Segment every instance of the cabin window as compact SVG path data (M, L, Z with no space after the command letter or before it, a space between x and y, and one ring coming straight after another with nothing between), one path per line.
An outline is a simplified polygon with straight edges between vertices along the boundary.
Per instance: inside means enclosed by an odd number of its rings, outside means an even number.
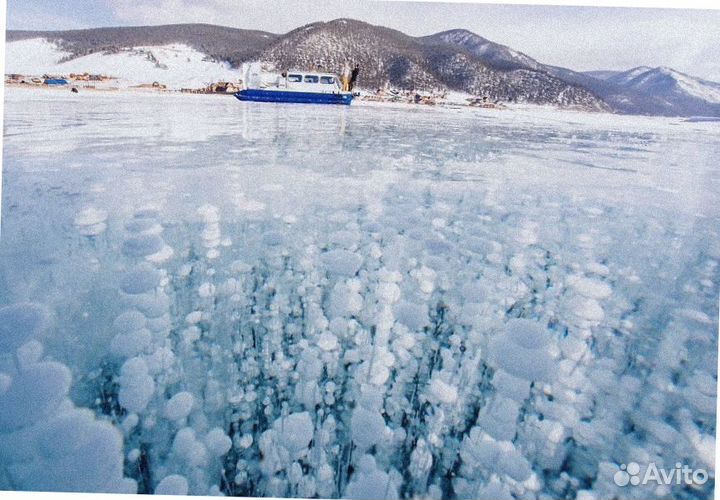
M302 75L296 74L289 74L287 77L288 82L294 83L301 82L302 82Z
M318 83L318 76L316 75L305 75L305 80L304 78L305 83Z
M329 85L335 84L335 78L331 76L323 76L321 77L320 78L320 82L323 84L331 84Z

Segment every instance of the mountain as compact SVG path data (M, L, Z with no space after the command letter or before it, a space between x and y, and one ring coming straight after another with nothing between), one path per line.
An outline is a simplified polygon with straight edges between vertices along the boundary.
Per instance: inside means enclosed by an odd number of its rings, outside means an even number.
M636 91L670 101L682 98L683 99L691 98L720 105L720 83L713 82L690 76L667 67L660 67L654 68L640 67L615 75L607 80L611 82Z
M319 67L341 69L346 62L360 63L362 84L371 88L383 87L386 83L393 87L407 89L448 89L486 96L491 100L520 101L544 104L548 103L565 106L579 106L590 109L607 110L607 106L596 96L581 87L565 82L546 74L520 67L493 67L467 49L429 37L412 37L396 30L348 19L340 19L335 21L314 23L294 30L272 42L260 55L260 60L272 62L279 68L306 67Z
M518 69L529 69L535 71L542 70L542 65L530 57L505 46L488 40L474 33L464 29L453 29L422 38L429 42L442 42L461 47L480 59L485 63L497 69L513 70Z
M158 26L98 28L62 31L6 31L6 41L10 42L40 38L53 42L62 50L68 53L67 60L98 52L109 53L116 53L123 49L144 46L162 46L176 44L185 45L205 54L216 61L226 61L235 67L245 61L255 58L262 49L278 37L278 35L262 31L238 29L205 24L178 24Z
M653 68L642 66L626 71L608 71L578 72L565 68L542 64L527 55L500 44L495 43L466 30L459 29L442 32L425 38L429 40L439 40L462 48L470 52L487 65L497 69L520 68L548 74L563 81L586 89L599 97L615 111L622 113L676 116L705 115L720 116L720 110L717 97L720 84L692 77L667 68Z
M588 90L598 97L614 111L618 112L642 114L644 109L644 101L638 96L627 96L625 91L619 87L587 74L578 72L565 68L542 64L531 57L508 47L488 40L467 30L461 29L456 29L425 37L426 40L444 42L461 48L471 53L488 66L499 69L524 69L547 74L562 81Z
M608 72L600 83L589 81L576 82L593 90L615 109L621 112L640 114L674 116L720 116L720 84L698 78L664 67L651 68L646 66L640 66L626 71Z
M597 79L602 80L606 80L611 77L621 72L617 70L594 70L590 71L585 71L581 73Z
M639 75L652 69L652 68L645 66L640 66L626 71L619 71L605 79L607 81L620 86L624 86L630 81Z
M138 71L133 77L180 85L196 84L217 78L241 79L240 65L256 61L273 64L277 69L299 68L319 68L339 73L346 64L361 64L359 84L368 90L384 86L412 90L450 90L485 96L491 100L536 103L638 114L667 115L720 115L716 84L664 68L639 67L625 72L609 71L584 72L543 64L527 55L463 29L450 30L424 37L412 37L399 31L350 19L338 19L333 21L312 23L281 35L260 31L236 29L204 24L105 28L63 31L7 31L6 73L22 73L35 64L36 73L98 71Z

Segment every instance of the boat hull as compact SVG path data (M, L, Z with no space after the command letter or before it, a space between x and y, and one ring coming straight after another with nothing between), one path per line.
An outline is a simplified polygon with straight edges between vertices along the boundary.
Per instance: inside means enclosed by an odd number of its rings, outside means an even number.
M353 95L349 93L326 93L276 90L250 89L246 89L234 94L236 98L242 101L263 102L290 103L332 104L347 105L351 104L353 99Z

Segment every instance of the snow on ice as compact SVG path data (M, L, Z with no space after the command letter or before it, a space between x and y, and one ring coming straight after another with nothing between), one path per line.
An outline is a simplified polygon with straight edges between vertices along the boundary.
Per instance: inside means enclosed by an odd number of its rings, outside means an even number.
M0 489L337 498L706 498L713 492L720 238L717 123L533 109L514 111L257 105L201 96L45 93L8 89L7 93L0 261ZM618 487L611 478L631 460L671 468L678 462L710 471L711 480L703 486ZM121 52L118 61L141 56Z

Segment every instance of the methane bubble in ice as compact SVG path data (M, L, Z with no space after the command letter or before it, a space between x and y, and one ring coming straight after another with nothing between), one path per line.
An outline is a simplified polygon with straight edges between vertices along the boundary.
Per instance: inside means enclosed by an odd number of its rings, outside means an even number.
M508 322L504 334L497 335L493 338L489 347L491 359L496 366L517 377L532 381L550 381L554 375L553 367L554 361L548 347L550 336L546 329L537 323L526 319L513 319Z
M278 443L284 447L289 452L291 456L298 457L307 447L313 437L313 431L314 427L309 412L292 413L286 417L277 418L272 427L278 436Z
M70 387L71 379L70 371L64 365L53 362L42 362L25 367L12 377L12 381L9 387L0 397L0 429L10 431L33 423L50 415L58 406L66 396Z
M119 315L116 318L113 322L113 327L114 331L122 333L122 332L138 330L144 328L147 322L146 317L137 310L131 309L123 312Z
M47 327L49 322L49 314L47 310L41 306L33 303L19 303L0 308L0 352L12 352L30 339L38 337L42 335Z
M74 223L79 233L85 236L93 236L101 234L106 230L107 226L106 222L107 218L107 212L93 207L89 207L80 211L76 216L74 220Z
M159 286L161 278L161 274L154 268L149 265L139 265L130 271L126 272L121 281L121 290L128 294L135 295L145 293L154 290Z
M187 417L191 412L194 402L192 394L185 392L179 392L170 398L165 405L165 416L171 420L178 420Z
M189 488L187 480L184 476L173 474L174 475L169 475L162 479L155 489L154 493L157 495L174 495L183 496L188 494Z
M322 254L321 259L327 270L331 273L348 276L354 276L359 269L362 263L362 257L350 251L339 249L335 249Z
M122 366L118 380L120 386L118 396L119 403L130 412L141 412L145 409L151 398L154 392L155 388L154 380L150 377L146 363L142 358L138 357L128 359Z
M137 234L126 239L122 246L122 251L125 256L138 258L144 257L158 253L163 249L164 243L163 239L159 236L154 234Z
M125 224L126 230L131 233L158 234L162 233L163 229L162 226L153 219L149 218L144 218L136 216Z
M232 445L232 441L221 428L215 428L209 431L204 440L207 449L210 454L217 457L225 455L230 449Z

